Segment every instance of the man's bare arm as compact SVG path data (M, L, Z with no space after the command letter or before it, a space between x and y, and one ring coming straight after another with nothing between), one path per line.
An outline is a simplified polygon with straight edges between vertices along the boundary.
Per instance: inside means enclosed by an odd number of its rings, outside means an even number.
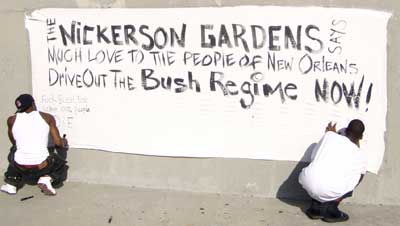
M64 143L60 135L58 128L57 129L55 118L51 115L46 113L40 112L41 115L45 120L48 124L50 128L50 135L55 145L59 147L64 148Z
M14 116L10 116L7 120L8 132L8 136L10 141L14 146L16 143L12 133L12 128L14 124L16 118L15 114Z

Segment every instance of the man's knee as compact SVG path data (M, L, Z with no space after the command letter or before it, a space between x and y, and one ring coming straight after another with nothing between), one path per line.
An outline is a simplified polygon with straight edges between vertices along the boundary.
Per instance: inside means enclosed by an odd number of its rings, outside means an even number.
M10 184L17 187L18 188L22 187L23 182L22 175L19 174L11 170L7 170L4 175L4 181L8 184Z
M67 179L69 166L66 164L67 162L56 155L53 155L48 159L49 163L49 175L52 179L53 180L52 184L54 188L58 188L62 186L63 186L63 182Z

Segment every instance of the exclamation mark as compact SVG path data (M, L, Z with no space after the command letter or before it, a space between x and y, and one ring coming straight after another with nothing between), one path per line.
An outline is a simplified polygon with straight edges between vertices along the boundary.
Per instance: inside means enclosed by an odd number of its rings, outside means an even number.
M368 90L366 98L366 105L368 105L371 99L372 91L373 84L371 83ZM366 109L366 113L368 110L368 106Z

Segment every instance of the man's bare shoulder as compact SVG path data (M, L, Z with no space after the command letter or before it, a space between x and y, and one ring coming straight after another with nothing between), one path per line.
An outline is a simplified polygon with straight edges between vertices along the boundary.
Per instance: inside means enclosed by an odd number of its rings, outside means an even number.
M16 119L16 115L11 115L13 116L9 116L7 120L7 124L9 125L13 125Z
M48 113L39 111L39 112L42 117L46 122L51 123L55 121L54 116Z
M40 114L45 117L54 117L54 116L46 112L39 111Z

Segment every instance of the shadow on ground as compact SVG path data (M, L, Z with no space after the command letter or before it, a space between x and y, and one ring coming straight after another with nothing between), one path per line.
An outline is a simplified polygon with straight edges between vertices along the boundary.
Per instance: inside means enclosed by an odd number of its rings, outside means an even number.
M288 177L279 188L277 192L276 197L281 201L292 206L298 207L303 213L308 208L311 198L298 182L298 178L301 171L304 167L308 166L311 156L312 151L317 143L312 143L307 149L304 154L301 160L297 164Z

